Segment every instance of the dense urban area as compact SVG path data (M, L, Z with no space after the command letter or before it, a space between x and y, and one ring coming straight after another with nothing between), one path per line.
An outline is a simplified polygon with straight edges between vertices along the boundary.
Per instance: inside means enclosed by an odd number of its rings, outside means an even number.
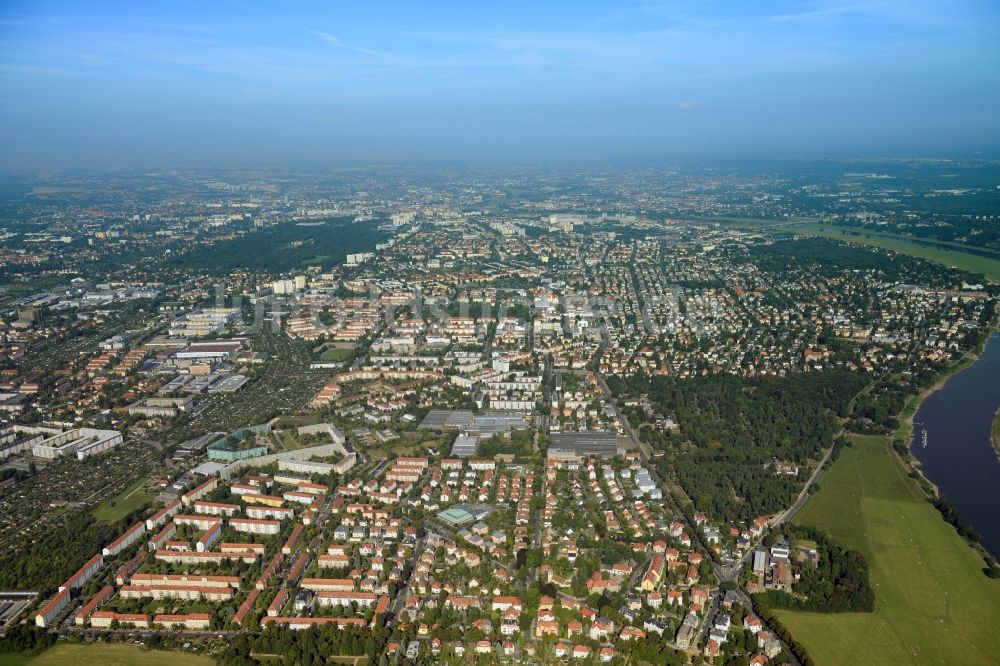
M32 653L63 644L132 644L207 656L224 664L413 663L812 664L815 658L787 619L800 612L871 614L880 602L869 558L825 531L793 519L826 482L823 472L866 438L884 437L921 491L980 561L974 573L984 584L1000 572L974 530L918 472L908 451L914 402L944 376L979 353L997 323L1000 187L995 163L896 159L892 161L517 169L162 170L5 176L0 182L0 591L0 649ZM987 617L955 650L956 660L985 664L996 657L995 623Z

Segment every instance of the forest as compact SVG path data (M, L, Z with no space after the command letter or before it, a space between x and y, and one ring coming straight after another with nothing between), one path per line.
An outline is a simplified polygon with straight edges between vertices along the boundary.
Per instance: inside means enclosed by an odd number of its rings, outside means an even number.
M89 512L72 511L67 514L66 522L57 529L48 530L43 536L7 555L0 567L0 589L27 589L38 590L43 597L55 592L57 587L91 557L121 533L136 512L115 524L103 523L94 519Z
M649 426L654 416L637 407L625 409L633 425L637 426L640 438L665 455L653 458L662 475L676 479L697 509L723 521L745 521L780 511L791 503L807 473L804 463L819 458L822 450L832 445L852 397L863 388L868 379L846 370L832 370L816 373L801 373L782 378L745 378L723 375L687 379L634 377L609 379L610 390L620 395L647 395L656 413L673 416L680 429L661 433ZM776 475L768 465L775 459L794 462L800 466L799 476Z
M870 270L875 269L894 273L912 269L912 261L905 258L820 238L806 238L795 240L778 240L768 245L755 245L748 248L747 253L752 262L762 271L779 273L796 268L810 268L816 275L833 276L845 270Z
M318 266L324 270L344 261L346 255L369 250L389 234L378 229L378 222L354 223L348 218L334 218L321 225L300 226L293 224L284 224L255 230L238 237L205 245L199 245L187 252L172 255L164 262L167 267L202 271L217 275L226 275L238 270L255 270L265 272L280 273L308 266Z
M55 644L57 640L56 634L49 632L32 624L14 624L8 627L0 640L0 663L2 663L5 656L14 653L18 653L22 656L27 657L33 654L38 654Z

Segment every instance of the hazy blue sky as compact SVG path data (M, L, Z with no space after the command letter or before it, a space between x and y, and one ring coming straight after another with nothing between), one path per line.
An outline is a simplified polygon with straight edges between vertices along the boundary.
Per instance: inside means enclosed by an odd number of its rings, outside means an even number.
M489 2L485 1L327 2L178 1L146 2L0 0L0 165L13 166L138 163L193 160L400 160L442 158L523 160L641 154L728 153L773 155L903 151L932 153L1000 147L1000 4L997 0L757 2Z

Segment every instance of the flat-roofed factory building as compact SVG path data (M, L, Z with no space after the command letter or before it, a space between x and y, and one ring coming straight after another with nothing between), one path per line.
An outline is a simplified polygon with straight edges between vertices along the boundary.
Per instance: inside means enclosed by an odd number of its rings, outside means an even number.
M548 456L554 458L612 457L618 454L618 434L614 432L579 432L575 433L551 433L551 443L548 450Z

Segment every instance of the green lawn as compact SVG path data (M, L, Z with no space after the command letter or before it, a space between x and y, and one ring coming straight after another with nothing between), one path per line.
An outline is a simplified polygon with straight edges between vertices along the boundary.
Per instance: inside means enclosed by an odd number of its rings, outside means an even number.
M354 351L353 349L342 348L326 349L320 356L321 361L326 362L338 362L345 361L353 357Z
M812 224L790 226L788 230L792 232L816 234L824 237L893 250L900 253L925 259L951 267L975 273L981 273L994 282L1000 281L1000 260L966 253L958 249L953 250L923 245L901 236L863 231L857 235L847 233L828 225Z
M278 451L292 451L301 448L303 445L291 431L284 430L282 431L275 431L274 435L279 444Z
M32 659L36 658L35 655L18 653L0 653L0 666L27 666Z
M111 500L105 501L94 510L93 515L99 520L106 522L115 522L120 520L135 509L143 507L154 499L155 495L142 488L148 479L143 477L127 488L113 499L114 505Z
M209 657L183 652L152 651L129 645L102 644L60 644L44 652L27 663L31 666L62 666L69 663L75 666L213 666L216 662Z
M852 614L822 614L778 611L779 618L819 664L998 664L998 629L1000 625L1000 580L990 580L982 572L983 562L929 503L889 447L887 438L853 436L854 446L846 449L820 481L821 490L808 500L793 522L826 530L835 540L863 553L868 562L876 595L876 612Z

